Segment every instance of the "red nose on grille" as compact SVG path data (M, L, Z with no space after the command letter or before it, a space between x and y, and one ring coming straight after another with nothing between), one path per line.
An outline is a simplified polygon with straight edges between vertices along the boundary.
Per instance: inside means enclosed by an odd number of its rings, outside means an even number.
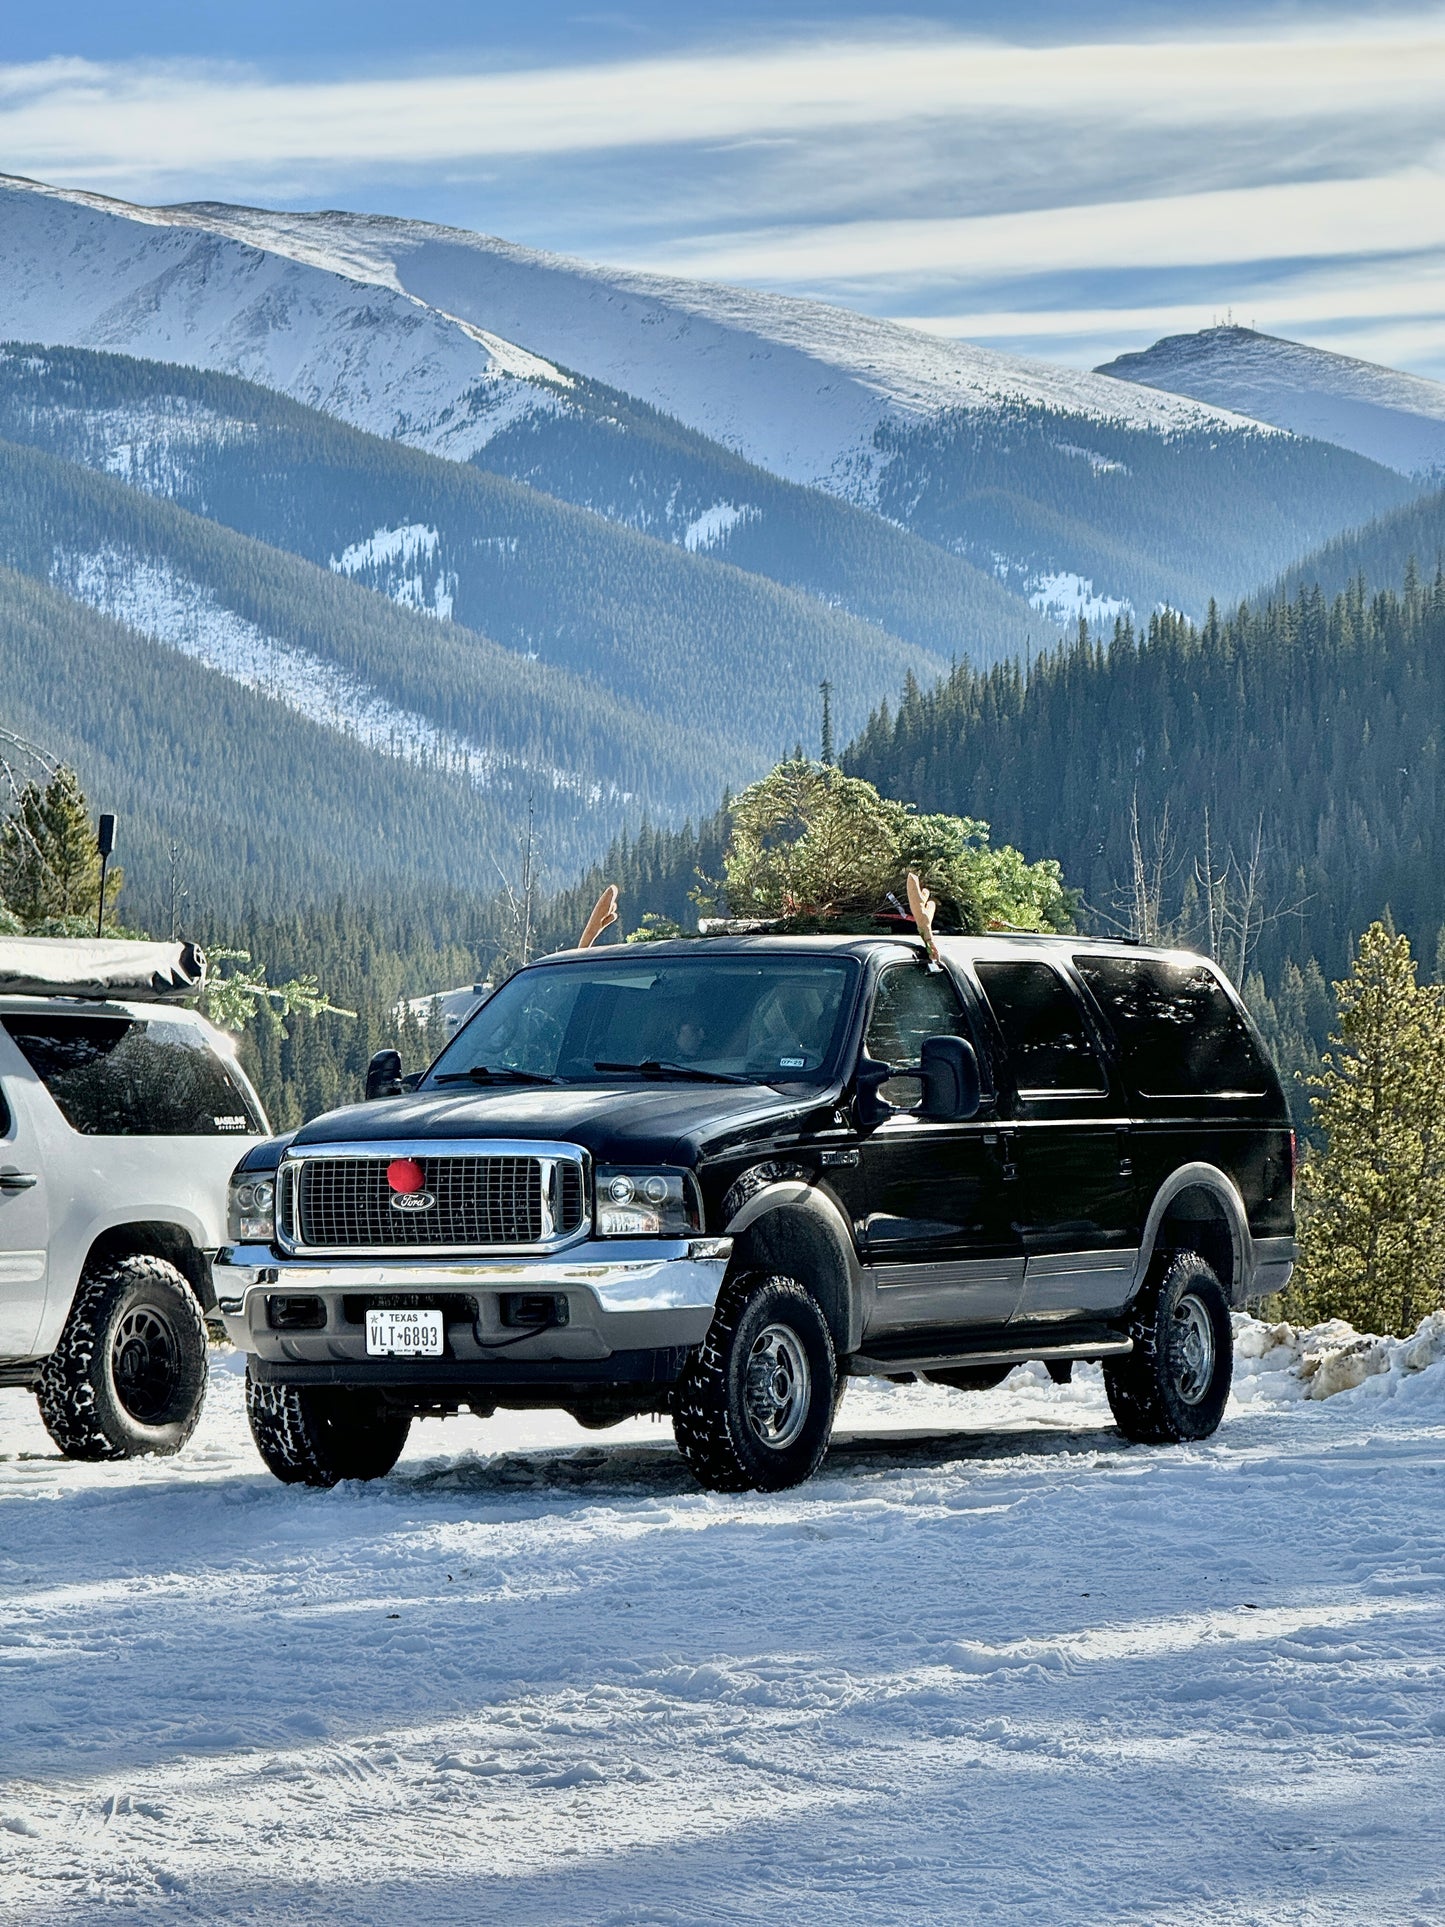
M422 1190L424 1183L423 1167L416 1159L399 1158L391 1161L387 1168L387 1181L392 1191L404 1195L416 1194Z

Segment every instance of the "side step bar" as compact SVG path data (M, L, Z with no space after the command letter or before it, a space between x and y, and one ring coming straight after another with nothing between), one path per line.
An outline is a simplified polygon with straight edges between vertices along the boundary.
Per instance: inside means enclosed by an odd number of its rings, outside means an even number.
M855 1354L848 1362L848 1375L881 1376L974 1366L1016 1365L1031 1362L1094 1360L1125 1355L1133 1350L1133 1339L1127 1336L1103 1335L1096 1338L1067 1343L1036 1342L1017 1347L918 1353Z

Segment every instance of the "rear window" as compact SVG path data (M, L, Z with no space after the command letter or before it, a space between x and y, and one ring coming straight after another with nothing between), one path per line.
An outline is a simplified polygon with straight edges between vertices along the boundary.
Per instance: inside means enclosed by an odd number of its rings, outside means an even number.
M5 1028L45 1086L67 1123L79 1134L97 1136L211 1136L259 1132L264 1127L242 1085L195 1027L162 1017L146 1020L62 1014L6 1017Z
M1269 1091L1269 1072L1235 1005L1212 970L1204 964L1088 955L1075 956L1076 967L1099 1001L1117 1036L1126 1082L1143 1096L1160 1098L1205 1095L1261 1095Z

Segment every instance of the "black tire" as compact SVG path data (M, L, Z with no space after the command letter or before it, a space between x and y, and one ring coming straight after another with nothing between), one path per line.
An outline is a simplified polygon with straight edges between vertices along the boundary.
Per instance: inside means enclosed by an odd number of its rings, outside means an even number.
M1130 1355L1104 1361L1105 1388L1114 1418L1124 1436L1141 1443L1172 1443L1207 1438L1218 1428L1232 1383L1232 1330L1227 1300L1215 1272L1198 1252L1182 1251L1164 1257L1135 1306L1129 1329L1135 1345Z
M205 1402L208 1368L206 1331L200 1307L184 1276L169 1262L153 1256L130 1256L98 1264L83 1274L59 1343L43 1367L36 1390L41 1417L53 1441L67 1458L93 1462L178 1453L193 1433Z
M739 1277L722 1288L708 1334L687 1365L673 1398L674 1431L678 1446L699 1484L712 1491L780 1490L802 1483L815 1471L827 1450L837 1399L838 1374L832 1338L821 1307L804 1285L787 1276Z
M246 1385L247 1415L255 1444L268 1469L283 1483L329 1488L344 1480L374 1480L385 1476L395 1465L407 1441L413 1415L386 1403L379 1395L354 1388L287 1386L257 1382L248 1366Z

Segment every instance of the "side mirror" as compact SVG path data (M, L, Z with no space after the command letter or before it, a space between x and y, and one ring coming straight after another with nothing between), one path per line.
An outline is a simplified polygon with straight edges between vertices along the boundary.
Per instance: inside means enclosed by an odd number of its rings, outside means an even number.
M874 1128L892 1114L893 1108L880 1094L881 1087L894 1076L893 1066L865 1055L859 1059L856 1075L857 1111L860 1127L866 1129Z
M981 1101L981 1076L976 1053L971 1043L957 1036L942 1035L924 1039L920 1052L920 1070L923 1086L922 1115L931 1119L946 1121L965 1121L977 1115Z
M365 1080L365 1099L369 1101L403 1094L402 1061L399 1052L393 1048L376 1051L368 1064Z

